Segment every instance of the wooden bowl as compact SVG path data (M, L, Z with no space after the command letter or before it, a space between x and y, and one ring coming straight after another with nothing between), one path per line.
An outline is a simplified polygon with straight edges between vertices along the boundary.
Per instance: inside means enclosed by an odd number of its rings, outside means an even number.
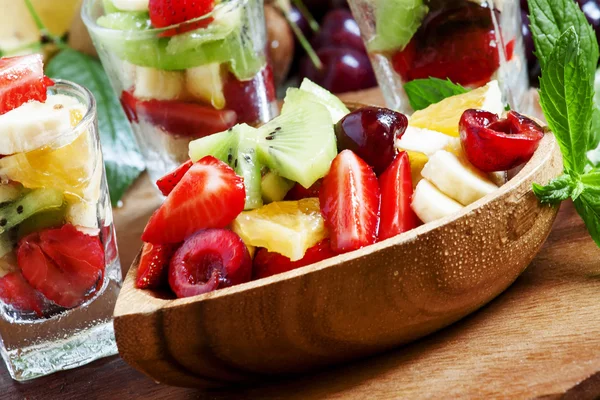
M257 380L268 377L314 371L319 368L384 351L415 340L455 322L486 304L507 288L523 271L534 257L547 237L557 213L557 208L540 204L531 190L533 182L544 184L562 172L562 159L554 136L548 132L530 162L512 179L496 192L465 208L459 213L371 246L283 274L191 298L171 300L134 287L137 259L131 267L116 305L114 326L119 351L124 360L156 381L172 385L192 387L213 387Z

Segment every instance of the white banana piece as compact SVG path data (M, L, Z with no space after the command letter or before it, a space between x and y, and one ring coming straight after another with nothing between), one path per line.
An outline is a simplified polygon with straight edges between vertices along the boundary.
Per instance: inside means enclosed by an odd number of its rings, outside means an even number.
M462 152L461 146L459 138L450 136L443 133L427 129L413 127L409 125L400 139L396 141L396 148L400 150L405 150L423 153L430 156L440 150L448 150L454 153L457 152Z
M174 100L183 97L185 77L184 73L179 71L168 71L156 69L148 67L141 67L137 66L135 73L135 85L134 96L139 99Z
M411 207L420 220L426 223L440 219L458 212L464 207L461 204L447 196L439 190L431 183L423 178L417 185L414 192Z
M210 104L217 109L223 109L225 106L225 100L223 92L223 81L221 75L221 71L220 64L215 63L204 65L186 70L186 75L185 79L187 92L195 98L205 103Z
M124 11L149 11L149 0L112 0L113 5L118 9Z
M488 194L495 191L499 188L490 181L488 177L467 162L459 160L456 156L447 151L441 150L432 155L421 173L423 177L431 182L442 192L451 198L466 206L478 200Z

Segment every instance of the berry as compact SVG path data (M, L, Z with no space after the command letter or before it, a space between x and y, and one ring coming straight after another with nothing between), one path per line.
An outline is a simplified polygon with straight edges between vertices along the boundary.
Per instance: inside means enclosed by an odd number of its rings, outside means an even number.
M462 147L469 161L480 170L485 172L504 171L509 170L526 162L531 158L544 135L543 129L534 121L513 111L509 112L506 119L501 119L495 114L484 111L471 109L464 112L459 123L460 136Z
M332 251L329 239L325 239L307 250L304 257L297 261L292 262L289 258L277 253L268 251L265 247L258 250L255 256L253 264L253 279L260 279L286 272L305 266L310 265L335 256L337 254Z
M184 176L167 198L163 204L151 217L142 235L142 240L147 243L160 244L174 244L182 242L199 230L211 228L223 228L230 224L244 209L245 199L245 190L243 179L235 173L233 169L223 162L211 156L207 156L195 163Z
M44 76L42 56L39 54L0 59L0 115L12 110L29 101L34 101L45 102L47 97L47 87L55 85L53 81Z
M246 123L250 125L256 125L267 120L270 104L276 100L274 81L271 67L267 65L255 76L251 80L242 81L238 80L234 75L230 73L224 85L223 90L226 102L228 108L237 113L237 123Z
M347 115L336 124L335 129L339 150L351 150L373 167L374 171L378 174L382 173L392 162L397 154L394 146L395 140L403 135L408 125L408 118L400 113L385 108L371 107L363 107Z
M14 310L25 312L34 312L41 317L44 304L43 299L39 293L35 291L27 281L23 277L20 271L11 272L1 278L0 279L0 300L16 309Z
M178 167L178 168L156 181L157 186L161 192L164 196L168 196L192 166L193 162L189 160Z
M344 150L334 159L329 172L324 179L319 198L322 213L326 226L330 232L333 252L340 253L351 251L375 243L378 229L380 193L377 179L370 166L350 150Z
M152 25L157 28L162 28L180 24L195 19L199 18L211 12L214 8L215 4L214 0L149 0L149 14ZM162 36L171 36L208 26L213 21L212 16L201 20L172 29L165 31Z
M98 237L87 235L79 231L72 224L67 224L58 229L49 229L29 235L19 241L17 249L17 258L19 267L28 283L50 300L63 307L69 308L76 307L92 296L101 285L105 266L105 256L103 247Z
M413 187L411 171L411 167L408 154L402 151L384 173L379 178L379 182L381 193L380 221L378 239L380 241L397 235L415 228L419 225L419 221L411 206L413 191Z
M360 30L350 11L346 9L340 8L328 12L322 22L318 33L311 42L315 50L329 47L342 48L352 48L360 51L366 54L366 49L363 41L361 37Z
M251 278L252 268L252 261L246 246L240 237L230 230L222 229L210 229L199 232L185 241L183 245L177 250L171 261L169 268L169 285L178 298L190 297L210 292L217 289L248 282Z
M137 105L138 101L133 95L133 94L127 91L123 91L121 95L120 102L124 111L124 112L130 123L138 123L139 121L137 114Z
M286 195L284 200L290 200L294 201L310 198L318 198L320 190L322 183L322 179L319 179L311 186L308 189L297 183L290 189Z
M155 245L148 243L144 244L138 267L135 286L139 289L158 289L164 286L168 280L168 267L172 256L177 249L177 245Z

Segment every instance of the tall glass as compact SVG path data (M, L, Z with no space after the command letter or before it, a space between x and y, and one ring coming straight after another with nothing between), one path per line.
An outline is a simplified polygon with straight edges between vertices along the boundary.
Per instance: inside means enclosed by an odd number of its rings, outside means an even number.
M71 82L57 80L55 86L49 88L45 106L37 106L37 113L47 115L54 123L27 124L18 132L20 152L5 155L0 148L0 319L1 353L12 378L21 381L80 366L97 359L117 353L112 324L112 314L122 280L112 219L112 214L98 132L95 99L88 90ZM14 113L19 109L0 116L0 122Z
M449 80L469 88L479 87L494 79L498 80L505 99L512 108L525 111L529 108L527 68L522 35L519 0L418 0L414 1L396 0L349 0L352 11L359 25L380 85L388 106L406 113L412 113L403 85L413 80L432 77Z
M272 73L266 59L266 33L262 0L222 0L212 12L198 19L161 29L152 28L148 11L129 12L116 10L110 0L84 0L82 17L89 30L98 53L129 119L146 162L150 177L155 181L188 159L188 145L191 140L225 130L238 123L257 125L270 120L277 111Z

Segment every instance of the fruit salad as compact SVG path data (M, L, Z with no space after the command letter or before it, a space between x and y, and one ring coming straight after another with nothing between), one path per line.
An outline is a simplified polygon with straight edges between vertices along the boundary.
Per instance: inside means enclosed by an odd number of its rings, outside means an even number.
M513 111L506 113L497 81L472 91L445 99L407 118L402 114L385 108L363 107L350 112L337 97L306 79L298 89L288 89L280 116L258 128L242 124L220 133L190 142L190 160L157 182L167 200L151 217L142 235L144 245L137 272L136 285L139 289L169 290L179 297L193 296L302 267L394 237L426 223L450 216L498 189L506 180L506 172L528 161L545 133L535 121Z
M90 321L109 324L116 293L121 281L109 201L104 180L104 169L95 124L95 107L92 96L85 89L67 82L53 81L44 76L41 54L0 59L0 333L2 337L3 355L11 373L17 379L26 379L64 368L64 364L46 354L37 359L25 355L43 353L46 341L51 342L57 338L65 339L71 332L60 327L62 322L65 326L82 332L94 325ZM84 308L103 295L102 303L107 302L105 309L85 314ZM68 363L76 363L89 354L82 351ZM99 350L90 360L107 354ZM42 358L44 364L57 362L53 365L37 365ZM26 328L35 322L39 328Z
M359 24L382 88L389 105L399 110L410 111L410 106L404 96L403 85L417 79L437 78L446 79L469 88L481 87L492 80L499 80L507 100L514 107L520 109L523 96L528 87L522 35L519 21L517 0L491 1L465 0L352 0L351 6Z
M255 0L201 0L190 2L178 0L86 0L82 13L96 47L133 129L146 161L151 178L155 180L187 159L188 144L192 140L225 130L239 123L255 126L272 118L277 111L272 72L265 58L266 38L262 2Z

